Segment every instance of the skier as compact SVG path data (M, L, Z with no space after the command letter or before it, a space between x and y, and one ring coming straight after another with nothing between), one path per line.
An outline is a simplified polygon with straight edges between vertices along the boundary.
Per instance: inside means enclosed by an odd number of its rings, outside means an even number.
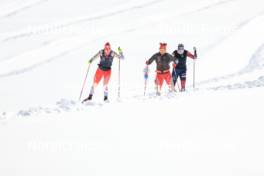
M173 67L176 67L176 58L174 57L170 54L166 52L167 44L165 43L160 43L159 53L154 54L150 59L146 61L146 65L150 65L153 61L155 61L157 65L156 72L157 73L156 76L155 82L157 86L157 95L160 95L160 92L164 81L165 79L165 81L169 87L169 90L172 91L171 82L172 82L170 70L170 63L173 62Z
M184 49L184 45L183 44L179 44L178 46L178 50L175 50L172 55L177 59L177 66L173 69L172 73L174 88L177 82L179 76L180 77L181 83L181 91L183 92L185 91L186 81L187 65L186 66L187 58L188 57L193 59L197 59L196 58L193 54L188 51Z
M94 77L93 86L91 87L89 96L84 100L83 99L83 103L87 101L92 100L94 92L96 88L100 82L103 77L104 81L103 79L104 91L104 101L108 101L108 85L111 75L111 69L113 61L113 60L116 56L119 59L124 59L124 57L120 48L121 47L118 48L119 54L112 50L109 42L107 42L104 47L104 49L100 50L96 55L89 60L89 64L90 64L96 59L100 57L100 61L98 65L98 68L96 72Z

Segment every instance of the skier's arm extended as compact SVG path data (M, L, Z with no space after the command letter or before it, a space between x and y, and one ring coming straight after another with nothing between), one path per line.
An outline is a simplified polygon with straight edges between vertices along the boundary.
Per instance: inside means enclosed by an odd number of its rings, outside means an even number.
M176 58L174 52L172 55L168 54L169 58L170 56L170 61L173 62L173 67L175 68L176 67L178 63L178 59Z
M178 58L174 57L174 54L170 55L172 54L168 54L169 57L171 62L176 62L178 60L176 59Z
M189 58L196 59L196 58L191 52L187 51L187 55Z
M101 55L102 51L99 51L98 53L91 58L88 62L90 64Z
M122 49L119 47L118 48L118 54L117 52L113 52L113 57L117 57L119 59L125 59L123 53Z
M124 59L124 57L122 53L118 54L117 52L113 52L113 57L115 57L119 59Z
M155 59L156 61L157 56L155 55L157 54L153 55L150 59L146 61L146 65L150 65Z

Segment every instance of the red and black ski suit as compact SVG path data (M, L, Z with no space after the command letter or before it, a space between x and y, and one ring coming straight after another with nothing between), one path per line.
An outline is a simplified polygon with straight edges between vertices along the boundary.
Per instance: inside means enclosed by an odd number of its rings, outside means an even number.
M157 65L156 70L157 73L156 78L156 84L161 88L163 84L164 80L170 87L171 84L170 62L174 62L175 65L176 61L176 58L171 55L172 54L166 53L162 55L160 53L156 53L145 63L148 65L149 65L154 61L155 61Z
M99 83L103 77L104 79L104 85L108 85L111 75L111 69L114 57L116 57L120 59L123 59L123 57L115 52L111 50L109 55L107 57L104 50L100 50L90 61L91 62L97 58L100 57L100 61L98 65L98 68L95 74L94 79L94 83L99 84Z

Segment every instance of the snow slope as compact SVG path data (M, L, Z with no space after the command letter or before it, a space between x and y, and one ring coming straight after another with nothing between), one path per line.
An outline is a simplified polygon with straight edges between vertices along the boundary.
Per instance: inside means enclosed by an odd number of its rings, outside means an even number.
M261 0L188 0L184 1L174 0L127 0L92 1L78 0L74 1L52 0L17 0L11 1L1 0L0 5L0 110L0 174L8 176L19 175L144 175L199 175L203 176L220 175L241 176L264 175L263 128L263 118L262 105L264 84L264 7ZM188 91L184 93L169 93L164 86L162 97L156 97L153 84L155 65L151 66L150 79L148 83L147 96L143 97L143 70L145 60L156 52L160 41L167 42L169 53L176 49L178 43L184 43L191 52L194 45L198 48L199 59L196 63L196 89L192 90L192 60L188 60ZM126 58L121 64L121 99L117 101L117 61L115 61L110 86L110 104L102 103L103 93L102 85L97 88L94 101L86 106L79 104L78 97L87 67L87 60L99 50L106 41L110 41L116 50L119 45L123 48ZM97 63L93 63L87 81L83 98L88 95Z

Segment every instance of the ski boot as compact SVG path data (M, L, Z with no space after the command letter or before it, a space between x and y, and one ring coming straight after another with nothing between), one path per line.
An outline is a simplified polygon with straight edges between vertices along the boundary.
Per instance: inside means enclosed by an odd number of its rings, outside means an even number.
M88 101L91 101L93 96L91 93L88 97L88 98L85 99L81 102L84 103Z
M104 96L104 102L109 102L108 96Z

